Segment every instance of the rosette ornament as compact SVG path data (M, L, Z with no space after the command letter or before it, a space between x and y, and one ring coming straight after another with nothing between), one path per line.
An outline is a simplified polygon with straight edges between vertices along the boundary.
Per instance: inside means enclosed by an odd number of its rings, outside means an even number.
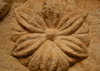
M74 2L72 2L72 6L69 0L69 2L64 0L28 0L24 5L20 7L15 10L16 17L19 24L24 30L28 32L27 34L21 35L16 39L15 43L15 47L13 51L12 50L12 55L18 58L21 63L26 66L32 71L67 71L70 66L83 59L87 58L87 46L89 45L86 45L85 41L83 41L76 37L77 36L76 34L74 38L74 35L82 26L88 14L81 11L76 11L73 9L71 9L74 4ZM84 34L80 34L84 36L86 35Z

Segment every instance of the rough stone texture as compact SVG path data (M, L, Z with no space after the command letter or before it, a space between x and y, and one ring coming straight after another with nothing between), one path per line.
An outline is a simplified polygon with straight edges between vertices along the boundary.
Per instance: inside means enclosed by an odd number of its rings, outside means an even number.
M7 15L0 23L0 71L49 71L100 71L100 45L100 1L98 0L74 0L66 0L66 2L70 3L66 6L62 6L66 4L60 1L60 0L59 4L54 0L51 2L45 2L42 11L41 10L41 4L36 4L37 1L31 0L32 2L29 0L23 5L25 1L26 0L16 0L18 1L14 1L9 13ZM41 12L43 16L41 19L41 14L38 13ZM32 21L33 25L29 26ZM31 8L27 6L32 5ZM62 10L59 9L59 5L60 6ZM39 45L38 49L35 47ZM45 21L44 23L42 19L46 20ZM40 3L44 2L41 0L39 0L43 2L38 2ZM47 10L49 6L50 10ZM45 23L46 23L48 27L46 27ZM29 46L33 44L33 47ZM66 21L67 17L69 20ZM37 7L39 8L37 12ZM35 50L31 48L36 48ZM67 25L65 24L63 23L67 23ZM58 12L61 11L60 13ZM28 47L27 49L25 48ZM26 59L28 58L29 60ZM50 58L49 60L47 59Z

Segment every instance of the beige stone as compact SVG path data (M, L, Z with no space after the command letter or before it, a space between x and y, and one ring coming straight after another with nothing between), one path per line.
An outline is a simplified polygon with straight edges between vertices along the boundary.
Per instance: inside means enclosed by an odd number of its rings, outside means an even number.
M4 12L1 13L0 32L0 60L0 71L100 71L100 60L99 62L100 57L99 52L100 54L99 42L100 36L99 30L100 32L100 22L99 20L100 16L100 12L99 7L100 1L94 0L93 1L87 0L36 0L18 0L14 1L12 0L10 4L10 7L5 7L2 2L9 3L10 1L6 0L0 2L2 6L0 10L2 10L2 8L5 8ZM91 6L91 4L93 5L95 6ZM10 12L7 11L10 10Z

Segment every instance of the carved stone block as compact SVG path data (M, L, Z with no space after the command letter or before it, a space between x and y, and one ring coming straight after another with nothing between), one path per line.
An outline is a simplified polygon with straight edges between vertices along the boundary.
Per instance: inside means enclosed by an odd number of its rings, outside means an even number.
M77 37L85 38L89 39L88 38L87 36L88 32L81 32L80 28L81 29L88 14L83 11L77 9L77 7L75 8L70 7L73 5L77 6L75 4L75 3L69 0L68 1L62 0L52 0L54 1L49 0L45 1L41 0L34 1L36 0L29 0L23 5L15 10L17 21L21 27L27 31L27 33L25 34L20 35L16 38L14 38L14 35L12 39L13 39L15 43L15 48L12 53L13 56L18 57L19 61L24 65L28 67L32 71L67 71L69 67L76 63L77 62L88 57L87 50L88 45L85 45L90 42L88 41L86 41L85 42L78 38ZM82 36L78 35L78 30ZM74 36L75 34L76 36L75 38ZM73 4L70 4L71 3Z
M100 9L99 11L100 5L100 1L95 0L89 1L91 0L0 0L0 71L100 71L100 44L100 19Z

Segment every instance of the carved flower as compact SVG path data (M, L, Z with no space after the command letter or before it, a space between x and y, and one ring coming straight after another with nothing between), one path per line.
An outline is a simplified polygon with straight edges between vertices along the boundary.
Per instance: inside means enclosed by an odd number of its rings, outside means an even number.
M67 11L64 11L66 6L65 3L66 2L62 0L62 4L60 1L58 5L58 3L57 0L54 0L52 2L49 0L48 0L44 2L41 0L29 0L22 6L16 9L15 13L17 18L18 22L23 29L27 30L27 32L29 33L19 36L15 42L16 44L15 48L12 53L13 56L18 57L19 61L24 65L28 67L32 71L67 71L70 66L74 64L74 63L83 59L87 57L87 50L86 52L87 45L81 40L80 39L73 36L82 26L84 21L85 21L87 14L80 11L76 11L68 13ZM80 34L83 35L85 34ZM58 0L59 1L61 0ZM65 6L62 6L63 5Z

